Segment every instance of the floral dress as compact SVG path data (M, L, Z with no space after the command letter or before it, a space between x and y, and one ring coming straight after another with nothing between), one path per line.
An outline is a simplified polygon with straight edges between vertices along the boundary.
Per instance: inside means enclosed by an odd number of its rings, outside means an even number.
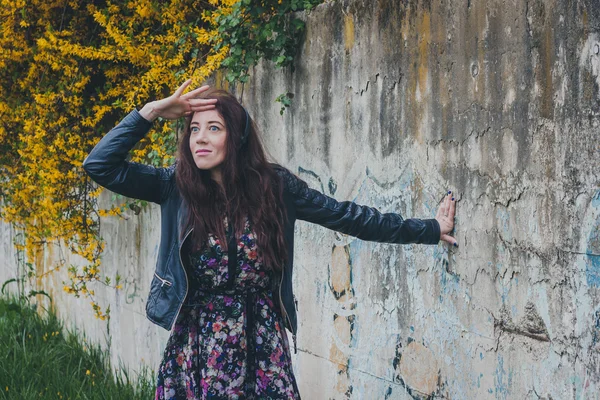
M276 296L273 292L274 277L262 264L262 260L257 254L255 237L247 222L241 238L237 238L237 246L230 246L230 252L223 251L218 238L209 234L208 245L198 252L188 253L189 264L187 268L190 285L190 290L169 338L158 373L157 386L155 399L197 400L202 399L300 399L292 368L289 347ZM229 257L236 257L237 263L229 265Z

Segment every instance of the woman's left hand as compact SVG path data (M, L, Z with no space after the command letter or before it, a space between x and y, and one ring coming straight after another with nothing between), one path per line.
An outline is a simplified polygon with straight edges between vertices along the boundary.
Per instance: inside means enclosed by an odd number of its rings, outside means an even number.
M175 119L198 112L209 110L215 108L216 99L197 99L196 96L208 90L209 86L203 86L184 94L185 89L192 83L192 79L188 79L169 97L147 103L139 112L142 117L151 122L160 117L166 119Z
M442 202L439 207L435 218L438 222L440 226L441 234L440 239L458 248L458 244L455 238L448 234L453 231L454 227L455 205L456 205L455 198L450 190Z

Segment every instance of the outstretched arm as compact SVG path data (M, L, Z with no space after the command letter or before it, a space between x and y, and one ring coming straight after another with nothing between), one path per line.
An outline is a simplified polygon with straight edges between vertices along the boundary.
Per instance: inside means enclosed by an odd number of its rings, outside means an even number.
M126 157L135 144L149 131L152 122L158 117L169 119L175 119L198 111L202 111L214 108L215 99L197 99L193 97L208 89L207 85L183 95L183 91L192 82L188 80L170 97L146 104L139 113L136 109L130 113L114 128L101 139L84 161L83 167L90 177L100 185L114 192L130 197L159 203L167 196L171 186L168 181L171 175L167 168L157 168L147 165L126 161Z
M436 219L405 219L397 213L382 213L372 207L364 206L348 201L340 202L317 191L309 188L306 183L285 169L278 169L278 173L282 177L285 190L292 196L296 210L296 218L319 224L330 229L365 240L378 242L436 244L440 241L442 235L450 232L447 220L450 216L450 208L448 213L448 217L441 222Z

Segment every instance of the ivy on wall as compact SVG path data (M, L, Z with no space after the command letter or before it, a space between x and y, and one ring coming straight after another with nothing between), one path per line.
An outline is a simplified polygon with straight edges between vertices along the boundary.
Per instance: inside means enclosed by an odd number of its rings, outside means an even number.
M293 12L312 8L321 0L145 0L80 2L72 0L1 0L0 17L0 195L2 199L0 218L14 225L21 234L15 243L28 278L38 278L50 271L67 268L69 279L62 289L72 294L89 298L97 318L106 319L110 313L95 301L93 285L99 283L120 288L120 276L110 277L101 273L100 258L105 245L99 234L100 217L111 215L121 215L126 202L107 210L98 208L97 198L102 189L92 184L81 167L84 158L101 137L130 109L151 99L163 97L189 77L196 87L221 67L229 83L244 83L247 79L249 69L261 59L271 60L279 67L291 66L305 25ZM133 160L159 165L171 165L175 153L177 134L176 122L157 121L152 132L133 150ZM61 254L65 249L83 260L82 265L66 265L65 257L49 268L43 266L44 252L56 249Z

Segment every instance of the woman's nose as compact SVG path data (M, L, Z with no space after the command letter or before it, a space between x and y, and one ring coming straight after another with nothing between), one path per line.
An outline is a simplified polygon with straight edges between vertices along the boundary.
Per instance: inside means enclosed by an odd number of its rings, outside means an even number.
M206 143L207 138L206 131L202 129L201 128L196 136L196 142L199 143Z

